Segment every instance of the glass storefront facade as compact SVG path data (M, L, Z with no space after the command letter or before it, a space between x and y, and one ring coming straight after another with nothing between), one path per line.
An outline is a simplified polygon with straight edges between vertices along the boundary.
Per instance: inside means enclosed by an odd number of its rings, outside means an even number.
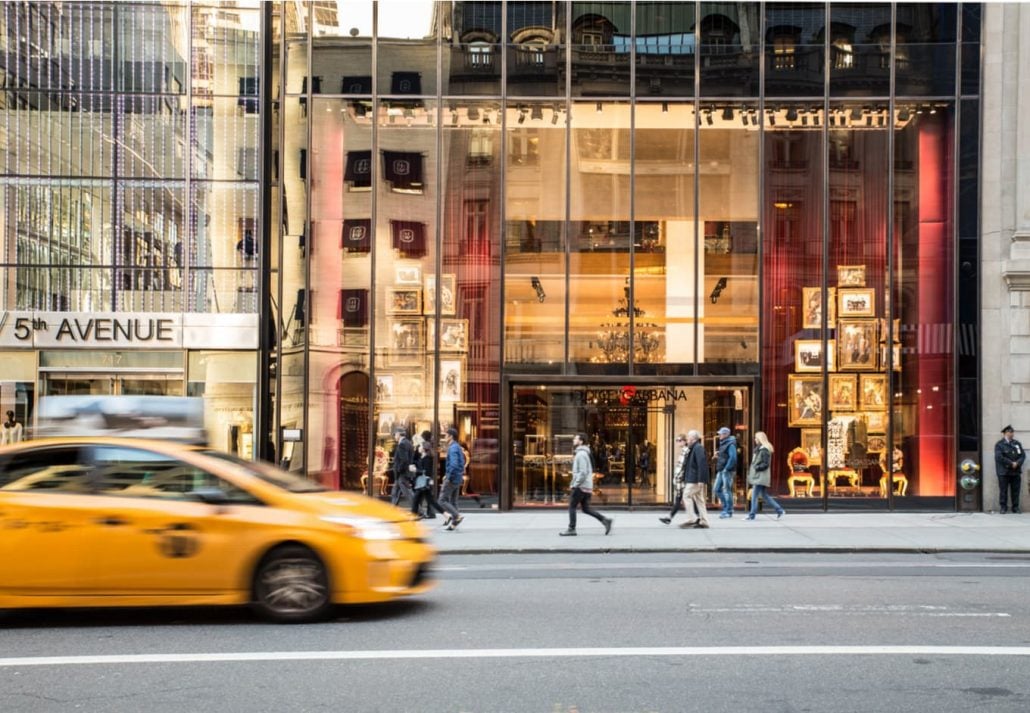
M734 429L746 463L755 430L766 431L777 448L772 490L816 506L954 507L956 457L976 436L960 432L956 200L960 175L975 192L976 150L957 146L978 108L980 5L934 3L412 2L399 14L378 3L358 1L339 5L277 3L273 6L269 110L273 118L273 300L279 337L272 357L274 433L302 428L303 441L277 444L289 450L289 464L339 488L382 492L396 424L414 434L456 426L470 457L467 495L501 508L561 503L570 435L582 431L603 448L605 497L617 504L665 503L674 433L697 428L709 444L720 425Z
M0 299L0 412L11 412L31 437L39 397L51 394L207 396L207 422L214 446L247 456L253 455L258 385L257 316L261 308L262 254L259 79L262 63L262 16L257 4L152 2L0 3Z
M776 448L772 490L804 507L955 508L956 462L979 451L979 361L962 336L978 329L977 277L961 266L978 262L981 8L977 3L609 2L196 2L2 3L0 141L0 409L31 425L35 400L43 393L162 393L206 396L214 431L225 448L270 459L336 488L386 495L395 426L413 435L455 426L470 458L463 496L500 508L561 505L569 435L584 431L606 465L602 488L609 503L635 506L667 502L674 433L697 429L711 452L718 427L732 428L747 462L755 430L766 431ZM177 324L172 339L104 340L130 323ZM59 339L68 318L79 339Z

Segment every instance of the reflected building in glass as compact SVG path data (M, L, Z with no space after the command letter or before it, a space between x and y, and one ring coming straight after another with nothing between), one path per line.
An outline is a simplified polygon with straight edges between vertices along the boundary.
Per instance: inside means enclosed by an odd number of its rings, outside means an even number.
M776 448L772 488L798 508L958 508L956 462L982 449L976 411L980 398L979 357L959 337L978 328L978 279L959 279L959 265L979 250L981 6L973 3L437 2L347 2L6 5L4 308L14 311L171 313L248 321L247 374L257 401L249 415L260 454L335 488L387 496L397 427L418 438L455 426L469 459L462 496L471 507L563 506L567 499L573 433L584 432L593 441L598 488L609 505L665 505L673 495L674 434L696 428L713 454L719 427L730 427L739 446L738 503L756 430L766 431ZM61 88L20 43L26 18L46 15L56 28L76 17L71 50ZM54 388L42 347L21 351L4 337L3 347L23 358L22 374L3 394ZM186 373L195 352L180 344Z

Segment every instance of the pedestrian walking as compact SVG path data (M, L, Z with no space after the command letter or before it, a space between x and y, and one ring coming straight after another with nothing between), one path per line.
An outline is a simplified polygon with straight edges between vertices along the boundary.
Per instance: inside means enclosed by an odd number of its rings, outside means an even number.
M710 526L707 517L707 510L704 494L704 488L708 485L710 477L707 453L698 431L691 430L686 433L688 451L683 470L684 489L683 493L684 507L688 503L692 504L696 513L696 519L679 525L684 529L693 528L706 529Z
M421 439L417 446L418 460L417 458L418 471L415 479L414 488L415 497L412 506L412 513L424 519L435 519L435 512L446 513L450 520L456 513L443 505L435 496L435 477L437 456L431 440L431 432L427 430L421 433ZM425 514L421 514L423 506Z
M785 511L779 504L767 491L771 483L771 467L773 447L764 432L760 431L755 433L755 443L756 447L748 473L748 482L752 489L750 507L746 520L755 521L759 498L763 499L767 505L775 510L778 519L784 515Z
M458 497L465 473L465 454L458 441L458 431L453 427L449 427L443 437L443 441L447 448L446 454L444 479L441 489L440 504L451 516L445 521L446 529L453 530L464 520L458 509Z
M673 472L673 481L674 491L672 509L668 516L659 518L662 523L666 524L670 524L680 509L685 509L683 494L685 483L684 479L685 475L685 464L689 449L687 442L687 435L682 433L676 436L675 441L676 446L680 449L675 468ZM697 518L697 514L695 509L695 521Z
M569 524L567 529L559 533L562 536L577 536L576 526L577 522L577 508L581 507L584 514L592 516L603 524L607 536L611 531L613 520L590 508L590 502L593 491L593 478L594 468L591 458L591 452L584 435L578 433L573 437L574 455L572 467L571 494L569 504Z
M394 430L396 444L393 455L392 471L394 478L393 490L391 494L391 504L397 506L403 496L410 501L414 501L413 488L414 480L417 470L414 447L403 426Z
M1014 431L1012 425L1006 425L1002 430L1003 438L996 443L994 452L999 486L999 509L1002 514L1008 512L1008 506L1011 501L1012 513L1020 513L1019 501L1021 489L1021 474L1026 454L1020 442L1014 439Z
M719 439L717 455L716 474L714 489L716 497L721 501L723 511L719 514L720 519L731 518L733 513L733 505L737 464L737 440L728 427L721 427L717 433Z

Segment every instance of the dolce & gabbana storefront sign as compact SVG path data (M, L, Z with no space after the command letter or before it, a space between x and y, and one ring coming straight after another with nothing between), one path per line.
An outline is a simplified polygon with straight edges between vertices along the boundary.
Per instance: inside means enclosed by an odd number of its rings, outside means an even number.
M258 319L256 314L138 313L96 313L0 311L0 348L48 348L189 349L255 349L258 344Z

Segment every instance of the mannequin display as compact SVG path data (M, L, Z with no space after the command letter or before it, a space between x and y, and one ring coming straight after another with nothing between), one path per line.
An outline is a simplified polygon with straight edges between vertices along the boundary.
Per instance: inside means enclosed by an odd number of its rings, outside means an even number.
M0 445L6 445L19 443L23 440L24 434L23 425L15 418L15 414L13 410L6 411L6 419L0 427Z

